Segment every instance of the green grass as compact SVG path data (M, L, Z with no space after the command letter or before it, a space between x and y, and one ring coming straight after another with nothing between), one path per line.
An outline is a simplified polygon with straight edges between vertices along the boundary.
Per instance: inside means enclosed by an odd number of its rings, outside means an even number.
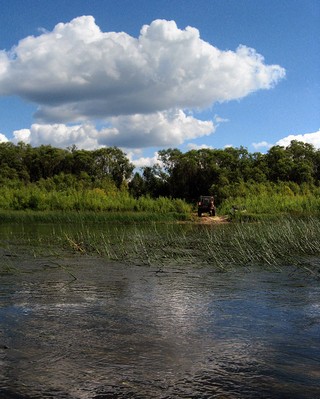
M0 213L7 212L10 216L1 216L2 220L6 218L11 220L23 218L24 213L29 220L32 211L37 212L38 216L32 216L37 220L46 219L50 220L52 214L60 220L64 218L73 220L78 218L70 214L82 213L84 219L86 213L93 213L99 215L93 219L126 220L132 219L133 221L144 220L176 219L174 215L179 215L178 219L184 220L189 219L195 204L188 204L180 199L173 199L162 197L154 199L149 197L132 198L125 189L117 191L99 188L78 189L65 187L61 190L54 188L47 189L34 184L17 187L0 187ZM257 184L243 184L242 190L235 185L234 191L219 206L217 211L218 215L230 215L231 219L242 221L252 221L268 219L280 215L320 215L320 191L316 186L312 189L278 183L273 185ZM232 214L231 210L233 205L243 208L246 212L237 212ZM10 212L21 212L14 216Z
M235 220L245 221L269 219L274 217L285 216L320 216L320 196L309 194L286 195L282 193L274 193L270 194L257 192L249 194L243 197L238 197L226 199L217 211L221 214L228 214ZM233 212L232 209L233 205L242 209L241 211Z
M0 187L0 209L8 211L16 211L29 210L46 212L53 211L61 211L66 212L73 211L86 212L90 211L95 212L141 212L164 213L190 213L192 207L180 199L173 199L162 197L154 199L147 197L141 197L136 199L121 191L109 193L104 190L99 188L78 190L72 188L59 191L55 190L47 191L34 185L30 185L17 188Z
M191 216L187 213L171 212L166 213L142 211L131 211L119 212L113 211L109 212L77 211L33 211L29 210L21 211L0 211L0 222L7 223L7 222L14 223L83 223L114 223L119 224L155 222L171 222L188 220Z

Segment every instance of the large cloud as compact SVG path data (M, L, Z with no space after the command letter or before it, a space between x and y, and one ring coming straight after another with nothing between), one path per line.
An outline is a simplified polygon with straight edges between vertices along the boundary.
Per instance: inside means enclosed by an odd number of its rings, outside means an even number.
M45 124L52 123L81 123L98 119L113 124L117 131L112 139L115 143L132 145L132 136L126 130L129 122L145 120L149 129L151 120L155 125L148 137L150 145L162 145L168 142L170 133L165 137L159 137L163 129L157 127L156 123L171 124L171 112L180 113L184 110L199 109L207 107L217 102L222 102L241 98L257 90L272 88L285 74L284 69L277 65L266 65L262 56L252 49L242 46L235 51L222 51L201 39L197 29L188 27L183 30L179 29L174 21L158 20L142 27L139 38L135 38L123 32L102 32L91 16L81 16L68 23L60 23L50 32L46 31L36 37L30 36L23 39L9 51L0 51L0 95L16 95L39 105L36 115L37 122ZM193 134L207 133L207 128L203 128L202 122L198 121L197 125L200 129ZM147 137L143 133L138 136L138 144ZM184 139L188 139L190 134L187 129ZM184 120L180 118L181 127L185 127ZM181 129L177 130L179 143Z

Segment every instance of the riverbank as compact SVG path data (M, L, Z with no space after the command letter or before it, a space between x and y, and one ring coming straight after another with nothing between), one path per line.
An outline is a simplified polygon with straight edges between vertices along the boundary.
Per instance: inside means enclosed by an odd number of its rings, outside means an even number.
M30 223L34 222L45 223L107 223L135 223L158 222L174 222L191 220L191 216L189 213L169 212L162 213L158 212L145 212L141 211L133 212L106 212L84 211L36 211L28 210L8 211L0 210L0 222L7 223Z
M93 223L97 224L108 223L116 224L157 223L171 223L203 225L217 225L231 223L274 222L290 218L293 219L318 218L318 214L306 212L296 212L292 213L288 212L272 213L250 213L246 211L232 212L224 214L219 214L213 217L205 214L199 217L196 212L165 212L143 211L127 211L123 212L119 211L78 211L74 210L66 211L59 210L49 211L21 210L0 210L0 223L63 223L67 224L78 223Z

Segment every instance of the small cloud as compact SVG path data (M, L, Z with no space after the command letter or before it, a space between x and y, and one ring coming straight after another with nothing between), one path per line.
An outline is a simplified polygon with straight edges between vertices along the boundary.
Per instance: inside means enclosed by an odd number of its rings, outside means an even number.
M174 145L180 145L186 140L210 135L215 132L215 127L212 121L203 121L186 114L183 110L176 110L166 111L143 115L141 114L122 116L111 118L111 123L117 131L117 135L106 135L105 138L106 141L100 140L101 144L120 146L132 148L152 147L157 146L168 147Z
M151 167L155 165L156 164L161 164L161 163L158 158L158 152L155 152L153 157L140 157L135 159L134 156L134 154L129 152L127 155L131 163L132 162L135 166L136 168L149 167Z
M266 141L261 141L263 142L253 143L252 142L252 146L257 150L264 149L264 148L268 149L272 147L272 144L271 144Z
M277 145L283 146L285 147L289 146L292 140L295 140L310 144L312 144L315 148L319 149L320 147L320 128L318 131L311 133L300 134L294 135L289 135L279 140L276 144Z
M5 135L1 133L0 134L0 143L5 143L9 141Z
M214 147L210 146L209 146L205 144L198 145L194 143L188 143L186 147L190 150L194 150L207 149L214 149Z
M64 124L33 124L30 129L25 129L17 130L13 132L15 142L23 141L32 145L37 146L43 144L50 144L54 146L64 148L74 144L79 148L88 149L92 149L107 146L113 146L129 148L164 147L169 147L173 145L180 145L186 140L210 135L215 131L215 127L211 121L202 121L191 116L187 116L182 110L167 112L160 112L153 114L143 115L139 114L127 116L120 116L111 118L111 126L104 127L99 130L89 123L69 126Z
M92 150L103 146L99 144L98 136L99 136L98 132L92 124L68 126L62 124L45 125L37 124L33 124L30 129L25 129L17 130L12 133L14 137L13 142L15 143L22 141L35 147L44 144L48 145L49 144L55 147L66 148L74 144L80 149Z
M218 115L215 115L214 118L214 122L218 124L223 123L229 122L229 119L223 118Z

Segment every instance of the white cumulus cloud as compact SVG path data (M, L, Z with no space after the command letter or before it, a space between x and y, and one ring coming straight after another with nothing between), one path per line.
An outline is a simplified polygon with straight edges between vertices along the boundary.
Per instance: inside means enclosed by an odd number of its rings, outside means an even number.
M257 150L259 150L264 148L268 149L273 146L271 145L273 144L271 144L266 141L262 141L257 143L252 143L252 146Z
M146 147L153 146L155 142L159 146L181 145L185 140L209 135L214 132L215 127L212 121L202 121L191 116L186 115L182 110L173 110L144 115L142 114L124 116L111 118L112 125L116 128L111 134L107 131L105 137L105 142L101 140L102 144L106 144L112 142L112 145L131 147Z
M32 145L37 146L43 144L50 144L54 146L63 148L74 144L79 148L92 149L107 146L114 146L130 148L143 148L155 145L162 146L178 145L183 143L185 139L192 139L211 134L215 128L212 121L201 121L185 114L183 111L179 110L175 112L160 112L149 115L135 115L115 117L111 118L111 123L110 127L106 127L99 130L92 124L81 124L69 126L64 124L33 124L30 129L23 129L14 131L14 142L23 141Z
M128 152L127 155L128 159L134 164L136 168L151 167L157 164L161 165L161 162L158 157L158 152L154 152L153 156L147 157L141 156L137 158L137 154L132 153L134 152Z
M10 141L8 139L4 134L0 133L0 143L4 143Z
M276 144L277 145L283 146L285 147L289 146L292 140L295 140L310 144L312 144L315 148L319 149L320 147L320 128L317 132L302 134L293 135L289 135L279 140Z
M58 23L51 32L42 30L38 36L30 36L23 39L9 51L0 51L0 95L16 95L39 106L35 116L38 124L42 122L43 128L31 127L29 140L35 142L42 137L49 137L59 144L69 139L72 134L84 144L86 139L82 135L87 134L88 145L92 145L92 140L102 144L112 142L116 145L136 146L147 145L171 145L192 138L208 134L214 130L210 121L201 121L185 115L186 110L201 109L211 106L215 103L239 99L257 90L271 88L285 76L285 70L280 65L266 65L263 57L253 49L241 45L234 51L222 51L202 39L198 30L192 27L179 29L174 21L157 20L141 28L140 36L136 38L124 32L102 32L92 16L81 16L67 23ZM104 122L108 128L95 131L97 138L87 126L98 120ZM76 124L84 123L82 128L65 128L63 135L61 124ZM170 127L172 131L165 131L164 127ZM48 124L52 124L50 134Z
M214 149L214 147L206 145L207 144L203 144L199 145L195 143L188 143L187 146L188 150L193 150L210 149Z
M49 144L55 147L65 148L74 144L80 149L86 149L91 150L99 147L98 138L98 133L94 126L89 124L83 125L68 126L63 124L33 124L30 129L23 129L14 131L13 134L15 143L22 141L36 147L43 144Z

